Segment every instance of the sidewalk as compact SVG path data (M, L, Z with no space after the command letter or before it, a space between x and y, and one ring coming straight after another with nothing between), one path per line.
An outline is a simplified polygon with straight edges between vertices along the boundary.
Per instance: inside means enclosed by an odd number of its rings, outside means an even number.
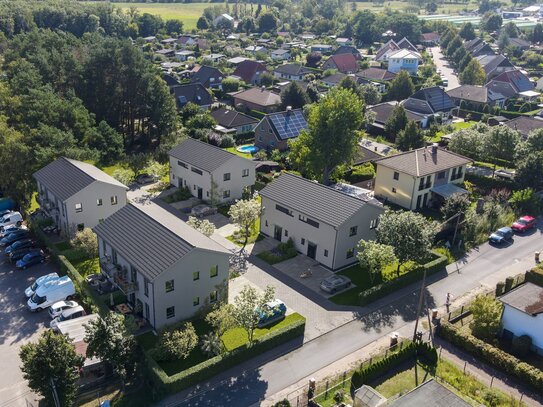
M493 388L496 388L507 394L512 396L517 401L522 398L522 402L529 406L543 406L543 396L539 395L515 381L505 374L477 359L436 336L435 341L436 347L440 346L439 355L454 364L459 368L465 371L465 373L473 376L482 383Z

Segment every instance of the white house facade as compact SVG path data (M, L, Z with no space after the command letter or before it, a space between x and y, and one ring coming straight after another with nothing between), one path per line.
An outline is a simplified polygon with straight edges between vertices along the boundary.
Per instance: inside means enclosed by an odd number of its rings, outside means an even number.
M323 185L288 173L284 173L260 191L263 211L261 217L260 232L281 242L293 241L297 251L315 260L331 270L337 270L356 263L356 245L362 239L370 240L374 238L379 215L384 212L383 207L374 200L364 201Z
M202 200L217 203L230 202L241 198L245 188L251 189L255 182L255 173L256 163L222 149L189 137L169 152L170 166L170 183L177 187L186 187L191 191L192 195Z
M62 157L32 174L37 183L38 194L37 199L41 207L52 218L62 234L70 236L77 231L87 227L92 228L125 206L127 201L126 195L127 187L97 168L87 163Z
M120 211L93 229L98 236L101 273L126 294L128 302L136 314L146 319L154 329L160 329L167 325L193 317L205 306L227 299L228 286L229 252L217 243L189 226L174 215L155 204L137 206L129 203Z
M419 63L422 59L419 53L417 53L406 49L402 49L391 53L388 56L388 71L395 73L399 72L401 70L405 70L411 74L416 74L418 70Z

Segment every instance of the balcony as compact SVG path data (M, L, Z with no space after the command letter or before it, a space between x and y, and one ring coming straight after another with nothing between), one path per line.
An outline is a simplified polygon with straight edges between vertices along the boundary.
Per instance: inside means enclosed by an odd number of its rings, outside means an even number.
M127 295L134 292L138 291L139 287L137 281L131 281L131 277L127 268L126 267L122 268L120 265L116 265L108 259L102 258L100 261L100 267L103 273L107 275L110 280L122 291Z
M431 182L430 183L422 184L419 185L418 191L420 191L431 188L432 185Z

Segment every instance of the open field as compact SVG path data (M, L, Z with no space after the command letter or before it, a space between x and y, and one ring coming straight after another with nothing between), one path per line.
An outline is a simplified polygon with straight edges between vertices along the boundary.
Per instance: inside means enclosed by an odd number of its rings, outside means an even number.
M413 4L403 1L386 1L382 4L370 2L356 2L357 10L361 10L368 9L375 12L382 12L386 8L394 10L404 10L413 6ZM474 10L478 8L477 4L473 2L463 3L458 2L456 3L448 3L438 4L438 8L437 13L442 14L456 14L465 9L470 10ZM350 11L352 7L349 3L346 9ZM424 8L422 8L420 13L424 13Z

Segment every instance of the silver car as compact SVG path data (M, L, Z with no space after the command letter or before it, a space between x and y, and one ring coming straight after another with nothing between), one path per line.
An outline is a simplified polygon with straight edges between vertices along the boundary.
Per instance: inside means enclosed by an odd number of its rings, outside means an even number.
M328 293L334 293L341 290L345 289L351 286L351 281L348 277L341 275L333 275L322 280L320 284L320 288L324 291Z

